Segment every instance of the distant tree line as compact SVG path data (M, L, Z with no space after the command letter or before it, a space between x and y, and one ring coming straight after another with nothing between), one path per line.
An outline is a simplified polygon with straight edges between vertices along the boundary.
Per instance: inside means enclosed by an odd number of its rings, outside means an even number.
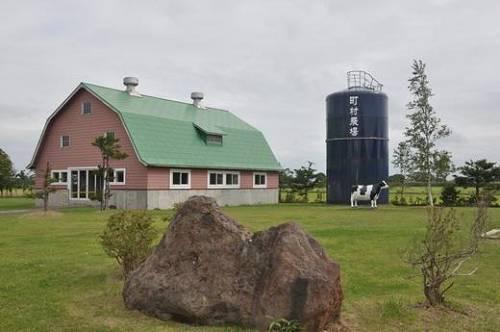
M316 201L320 202L324 201L324 192L322 189L326 188L326 176L323 172L319 172L313 167L314 163L308 160L306 164L296 169L291 170L287 168L280 172L280 201L289 203L296 202L309 202L309 196L310 192L316 189L321 189L316 192Z
M0 149L0 196L3 197L7 195L12 196L15 189L21 189L23 194L31 194L34 182L34 176L32 172L28 170L22 170L18 172L14 169L13 164L8 154L4 150Z

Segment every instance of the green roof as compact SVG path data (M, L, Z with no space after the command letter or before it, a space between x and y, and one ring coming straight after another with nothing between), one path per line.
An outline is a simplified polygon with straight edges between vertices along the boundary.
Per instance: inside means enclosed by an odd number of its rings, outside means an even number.
M281 167L261 132L226 110L211 108L198 108L191 104L144 95L140 96L133 96L124 91L99 86L83 82L82 85L112 109L120 115L140 160L144 163L151 166L157 166L259 170L280 170ZM223 139L222 145L206 143L205 137L207 134L222 135Z

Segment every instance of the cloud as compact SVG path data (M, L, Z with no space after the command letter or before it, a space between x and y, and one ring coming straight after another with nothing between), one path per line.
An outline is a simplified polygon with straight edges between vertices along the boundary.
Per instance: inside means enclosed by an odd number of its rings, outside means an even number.
M500 51L500 26L496 24L500 3L493 1L476 4L445 0L424 1L416 3L396 1L359 1L355 2L305 1L183 1L141 2L132 1L32 2L7 1L3 4L0 31L0 92L0 146L11 154L17 168L23 168L28 162L46 118L82 80L120 89L122 76L133 75L140 77L140 91L148 94L189 101L190 91L205 91L207 105L228 109L263 131L283 166L294 168L311 159L319 169L325 169L325 96L346 87L345 72L352 69L364 69L373 73L383 84L389 99L391 149L400 140L406 123L407 83L412 59L421 58L426 62L435 96L432 101L438 114L454 129L454 136L442 144L452 151L457 163L472 158L500 159L500 150L490 148L491 141L498 141L497 126L500 121L498 94L500 65L496 58Z

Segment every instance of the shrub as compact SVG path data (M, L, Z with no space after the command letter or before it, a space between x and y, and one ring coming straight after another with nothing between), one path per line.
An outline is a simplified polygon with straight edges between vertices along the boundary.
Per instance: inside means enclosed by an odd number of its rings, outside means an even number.
M456 189L456 185L453 183L447 183L442 189L440 198L444 206L454 206L458 205L458 197L460 193L460 191Z
M478 251L480 235L485 230L488 219L487 205L481 202L478 206L470 231L468 240L464 241L459 232L460 221L453 209L447 210L435 207L428 207L428 215L425 235L423 239L416 239L406 252L406 260L410 265L419 270L423 280L423 291L429 305L434 306L444 304L445 299L444 295L454 284L455 277L461 275L473 275L477 268L468 273L459 273L463 263L475 255Z
M288 191L286 192L285 201L287 203L292 203L296 201L296 196L294 192L292 191Z
M104 249L107 255L115 259L121 265L123 277L127 277L129 273L135 269L150 254L152 247L152 242L155 238L157 234L157 230L153 226L153 220L149 214L144 211L121 211L110 216L103 232L99 237L100 242Z
M324 196L324 195L323 191L319 190L315 193L317 193L316 202L321 203L325 201Z
M299 322L295 320L278 319L271 322L268 328L268 332L298 332L302 330Z

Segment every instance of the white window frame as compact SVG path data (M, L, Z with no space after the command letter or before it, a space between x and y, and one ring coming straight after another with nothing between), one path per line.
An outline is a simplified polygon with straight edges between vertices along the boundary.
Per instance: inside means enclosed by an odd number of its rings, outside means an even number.
M209 170L207 172L207 188L210 189L216 189L235 188L240 188L241 179L240 172L234 171ZM223 182L222 184L215 184L215 185L210 183L210 175L212 174L222 174ZM227 180L226 176L229 174L236 175L238 176L238 184L236 185L233 184L229 185L227 184Z
M51 170L51 178L55 179L54 175L55 173L59 173L59 178L57 182L52 182L51 185L67 185L69 181L69 175L68 170L64 170L65 169L61 170ZM61 175L62 173L66 173L66 182L61 182Z
M88 101L85 101L81 103L81 114L84 115L88 115L92 114L92 103ZM85 113L84 110L84 105L88 103L90 106L90 111L89 113Z
M61 135L60 138L60 148L66 148L71 146L71 139L70 135ZM63 137L64 137L67 136L68 138L68 145L66 146L63 145Z
M170 169L170 188L173 189L191 189L191 170L187 169ZM174 172L187 173L188 175L188 184L173 184L173 173L176 173Z
M240 172L232 171L226 171L224 175L224 179L225 187L228 188L236 188L234 189L240 188L241 178ZM227 175L237 175L238 177L238 184L227 184Z
M126 168L116 168L114 169L113 170L113 182L110 182L110 185L126 185ZM123 171L124 174L123 179L125 181L121 182L116 182L117 177L116 173L118 172L116 171Z
M86 177L86 190L88 194L89 178L89 172L93 170L97 170L99 168L96 166L91 166L89 167L70 167L67 169L68 173L68 181L67 186L69 198L69 200L74 201L90 201L90 199L88 198L83 198L77 197L75 198L71 196L72 191L71 186L71 181L70 179L72 170L73 171L85 171L87 172ZM77 192L79 193L80 191L78 188ZM80 180L78 178L78 184ZM79 187L79 184L76 186Z
M212 189L217 189L224 188L225 182L225 173L222 171L215 170L211 170L207 172L207 188ZM222 174L222 184L211 184L210 182L210 178L211 174Z
M268 176L266 172L254 172L252 178L253 188L267 188L268 180ZM265 177L265 184L255 184L255 176L257 175L264 175Z

